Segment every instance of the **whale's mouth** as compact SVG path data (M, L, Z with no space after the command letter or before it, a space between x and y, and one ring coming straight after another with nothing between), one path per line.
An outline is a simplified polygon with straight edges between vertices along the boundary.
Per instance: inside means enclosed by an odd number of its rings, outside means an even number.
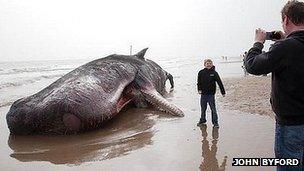
M131 82L128 86L127 85L121 94L116 105L117 111L117 113L123 109L121 108L123 108L130 103L134 103L136 107L145 107L149 104L159 110L175 116L183 117L185 115L184 114L179 108L172 104L167 101L161 94L157 92L155 88L151 86L135 86L137 85L133 83L135 82Z
M183 111L179 109L179 108L174 105L170 103L155 90L151 90L149 91L143 90L142 92L144 96L149 103L156 108L161 111L163 111L174 116L176 116L183 117L184 115Z

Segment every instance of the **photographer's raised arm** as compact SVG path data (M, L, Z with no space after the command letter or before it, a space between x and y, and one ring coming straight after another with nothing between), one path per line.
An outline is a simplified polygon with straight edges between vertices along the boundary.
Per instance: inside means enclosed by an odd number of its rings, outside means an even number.
M267 74L271 72L275 71L279 69L285 65L284 60L285 62L284 54L288 53L287 47L286 43L281 42L283 41L279 41L273 44L268 52L262 53L262 50L264 46L262 43L258 42L254 43L253 47L249 50L246 57L245 58L245 67L248 73L255 75L258 75Z

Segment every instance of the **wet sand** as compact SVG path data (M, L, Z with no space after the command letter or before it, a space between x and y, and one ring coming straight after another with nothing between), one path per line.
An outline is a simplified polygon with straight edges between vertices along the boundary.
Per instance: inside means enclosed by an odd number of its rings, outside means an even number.
M275 170L275 167L232 167L232 157L273 157L274 125L274 120L268 116L258 114L257 110L249 111L232 105L239 100L232 101L241 95L232 93L234 89L231 82L225 79L224 83L227 89L227 98L217 97L220 128L215 130L210 123L209 108L207 118L208 122L207 127L197 127L196 124L200 116L199 97L196 91L196 67L190 64L169 69L175 78L175 91L167 95L168 100L180 107L185 113L185 118L175 118L151 109L129 109L123 112L102 128L98 130L79 135L63 136L10 136L6 125L5 116L9 108L8 106L0 108L0 170L7 170L130 170L253 170ZM39 91L42 87L33 87L33 91ZM243 87L250 86L245 81ZM242 99L245 105L246 99Z

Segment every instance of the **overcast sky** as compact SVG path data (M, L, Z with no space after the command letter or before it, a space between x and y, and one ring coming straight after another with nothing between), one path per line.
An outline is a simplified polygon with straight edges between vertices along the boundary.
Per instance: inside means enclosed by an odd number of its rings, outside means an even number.
M128 54L130 45L133 45L134 52L149 46L148 57L155 58L197 57L229 55L237 56L249 48L253 44L254 29L260 27L268 30L281 29L281 22L280 11L286 0L280 0L154 0L37 0L0 0L0 61L54 60L61 59L77 59L102 57L113 53L122 54Z

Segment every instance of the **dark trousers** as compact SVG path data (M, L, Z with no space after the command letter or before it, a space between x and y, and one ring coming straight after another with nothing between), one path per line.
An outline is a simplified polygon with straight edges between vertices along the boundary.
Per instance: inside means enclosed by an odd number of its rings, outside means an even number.
M212 122L214 125L218 124L218 118L216 110L215 102L215 98L214 95L201 95L201 99L200 103L201 107L201 115L200 122L205 123L206 121L206 116L207 102L209 105L211 110L212 118Z

